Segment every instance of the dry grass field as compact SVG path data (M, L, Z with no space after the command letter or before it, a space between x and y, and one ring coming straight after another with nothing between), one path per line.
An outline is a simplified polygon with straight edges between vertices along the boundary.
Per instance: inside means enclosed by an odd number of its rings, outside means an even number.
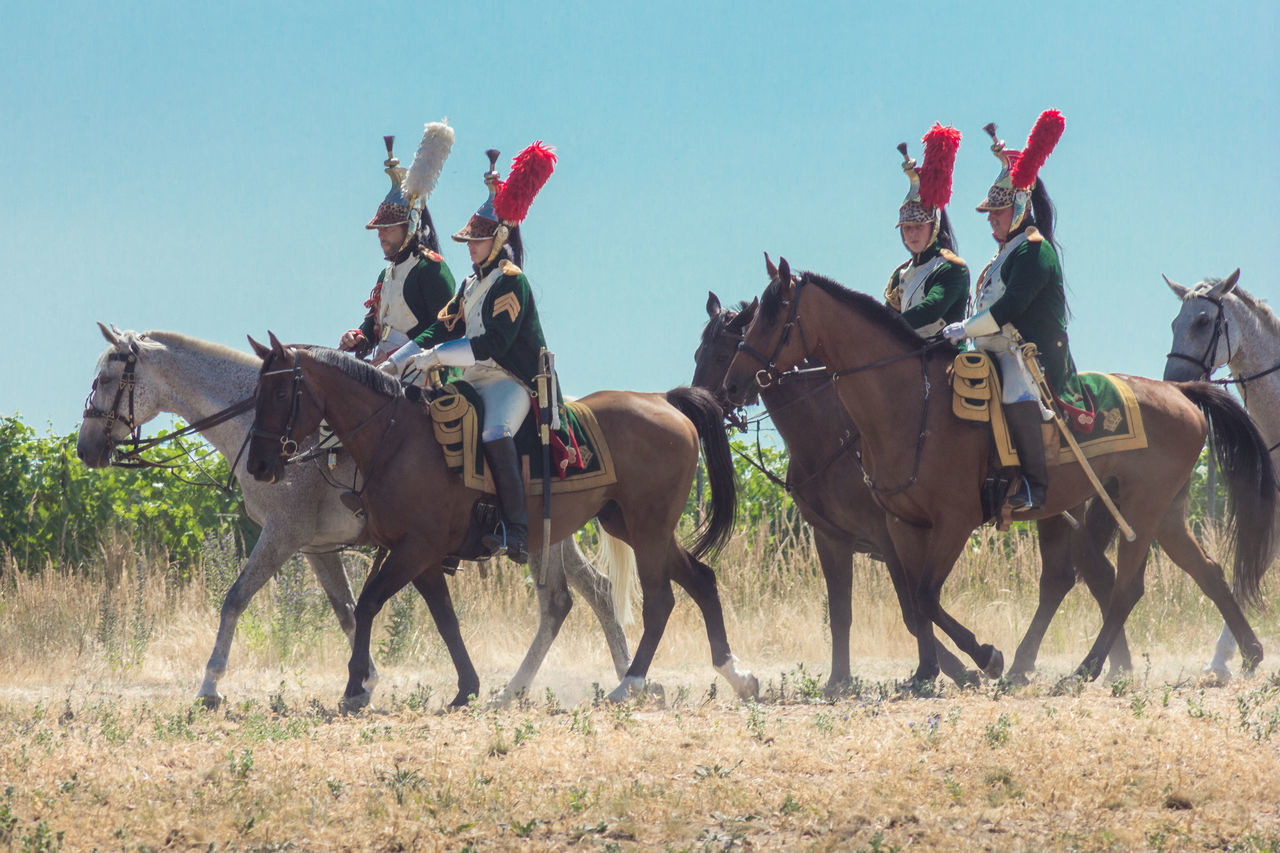
M1190 583L1158 554L1148 566L1147 593L1128 624L1137 672L1059 696L1051 688L1082 659L1100 619L1082 587L1073 592L1047 637L1038 681L1018 690L994 682L965 691L940 682L936 697L905 696L896 687L913 669L914 643L901 626L883 567L860 560L855 567L854 688L837 701L820 696L830 658L823 585L808 541L771 541L763 531L740 534L717 562L734 651L763 681L759 702L739 703L715 677L697 611L682 593L651 674L663 693L622 707L597 701L617 681L588 607L574 609L527 702L518 707L439 713L455 686L451 667L421 602L405 594L387 606L374 629L381 678L371 709L353 717L335 713L345 679L346 645L314 582L295 565L267 588L242 620L223 689L229 701L215 712L192 708L232 562L215 547L201 576L177 582L155 556L136 556L125 542L106 546L99 565L75 574L52 568L34 577L0 566L0 850L732 850L1280 850L1280 622L1274 610L1253 617L1271 654L1257 675L1212 688L1198 682L1220 623ZM945 591L949 609L1010 656L1034 607L1038 566L1032 537L982 532ZM520 571L508 564L485 577L467 565L452 584L465 635L488 692L514 671L536 622L532 594Z

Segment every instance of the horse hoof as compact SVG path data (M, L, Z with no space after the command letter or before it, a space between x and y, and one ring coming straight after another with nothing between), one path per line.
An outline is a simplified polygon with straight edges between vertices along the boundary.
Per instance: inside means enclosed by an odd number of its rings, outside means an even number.
M1005 677L1006 682L1011 685L1021 687L1028 686L1031 682L1028 672L1024 670L1011 670Z
M738 687L738 695L740 699L747 700L759 698L759 679L749 672L744 674L745 676L741 681Z
M981 675L975 670L965 670L952 679L959 688L969 688L978 687L981 683Z
M459 709L467 707L470 703L475 694L471 691L466 691L460 690L449 704L449 708L454 709Z
M1232 679L1232 674L1230 669L1226 667L1215 667L1211 665L1205 667L1199 680L1199 685L1207 687L1222 687L1227 685Z
M201 694L196 697L195 704L198 706L208 710L215 710L219 708L226 698L216 691L210 694Z
M1084 677L1077 673L1059 680L1050 692L1050 696L1079 696L1088 682Z
M611 703L623 703L629 700L632 696L641 694L644 690L645 680L639 676L628 676L623 678L620 684L604 698Z
M340 714L356 714L368 707L371 701L372 692L366 690L351 696L344 696L341 701L339 707Z
M850 690L852 683L850 678L845 678L837 679L833 678L827 682L822 693L825 699L836 699L845 696Z
M984 675L993 680L999 679L1003 672L1004 664L1003 656L1001 652L993 646L988 646L990 653L986 664L981 668Z

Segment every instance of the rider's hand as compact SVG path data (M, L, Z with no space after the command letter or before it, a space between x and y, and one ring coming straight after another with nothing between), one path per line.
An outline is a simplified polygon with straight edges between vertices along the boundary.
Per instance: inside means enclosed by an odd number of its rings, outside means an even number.
M344 351L349 351L357 348L363 340L363 334L358 330L349 330L342 335L338 348Z
M950 342L954 344L960 344L968 337L963 323L958 322L947 325L942 331L942 335Z
M442 363L440 355L434 347L415 356L409 361L408 365L424 374L428 373L430 369L441 365Z

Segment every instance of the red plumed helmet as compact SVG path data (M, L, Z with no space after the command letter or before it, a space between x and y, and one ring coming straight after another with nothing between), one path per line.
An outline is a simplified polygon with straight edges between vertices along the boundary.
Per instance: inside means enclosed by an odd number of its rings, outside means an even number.
M1062 136L1065 126L1065 121L1059 110L1046 110L1039 117L1031 132L1026 145L1010 168L1010 179L1014 188L1020 190L1029 190L1034 185L1038 172Z
M511 170L507 179L498 190L493 201L493 208L500 221L514 225L519 223L524 219L533 200L553 172L557 158L552 148L546 146L540 141L536 141L521 152L513 160Z
M929 208L942 208L948 204L952 193L952 178L956 155L961 138L961 132L953 127L945 127L935 123L922 139L925 147L923 164L919 171L921 203Z

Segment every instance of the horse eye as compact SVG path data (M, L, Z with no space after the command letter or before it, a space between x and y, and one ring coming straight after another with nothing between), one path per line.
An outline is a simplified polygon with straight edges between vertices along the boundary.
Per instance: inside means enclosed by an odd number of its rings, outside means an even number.
M1210 321L1208 315L1202 313L1196 317L1193 325L1197 327L1202 327L1208 325Z

